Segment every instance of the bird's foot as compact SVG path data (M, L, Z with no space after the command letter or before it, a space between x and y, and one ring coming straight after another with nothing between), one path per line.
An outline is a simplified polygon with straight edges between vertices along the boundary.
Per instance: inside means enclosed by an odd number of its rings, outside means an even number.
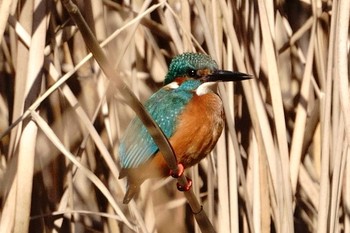
M181 163L179 163L177 169L173 170L170 170L170 175L174 178L178 178L183 175L185 169L183 164ZM192 186L192 180L190 178L186 177L187 181L187 184L184 186L178 183L177 182L177 186L178 190L184 192L190 190L190 189Z
M182 186L181 184L177 183L177 189L180 191L184 192L190 190L192 186L192 180L190 178L186 177L187 181L187 182L186 186Z
M179 163L177 169L173 170L170 170L170 175L174 178L179 178L184 172L184 165L181 163Z

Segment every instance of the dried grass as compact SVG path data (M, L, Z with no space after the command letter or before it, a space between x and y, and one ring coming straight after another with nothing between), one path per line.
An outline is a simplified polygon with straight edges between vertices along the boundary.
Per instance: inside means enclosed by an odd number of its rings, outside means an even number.
M222 68L237 70L254 75L254 79L237 84L220 85L220 94L224 102L227 124L224 132L211 156L189 171L194 183L193 189L217 232L350 232L350 169L348 160L350 139L349 64L349 1L237 1L162 1L149 5L150 1L126 1L121 4L114 1L78 1L78 6L118 74L115 80L107 80L87 49L81 35L60 2L32 0L25 1L5 0L0 2L0 199L0 232L200 232L182 194L177 192L174 179L156 180L144 184L138 200L125 207L121 202L125 188L125 180L118 180L119 171L118 150L119 139L134 114L114 87L114 82L123 79L142 102L159 88L171 57L186 51L208 52Z

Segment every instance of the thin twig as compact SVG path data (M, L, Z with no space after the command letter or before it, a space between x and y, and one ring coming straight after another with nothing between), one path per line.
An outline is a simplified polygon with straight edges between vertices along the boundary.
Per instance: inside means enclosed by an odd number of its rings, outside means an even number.
M165 160L170 168L176 172L178 168L176 158L170 144L158 125L154 122L149 114L133 93L122 80L113 78L117 76L105 54L100 47L95 37L82 16L77 6L69 0L62 0L62 2L69 13L77 25L84 38L86 44L106 76L111 80L113 80L115 85L130 106L135 112L143 123L159 148L163 155ZM203 233L204 232L215 232L213 227L194 194L192 190L189 190L185 195L199 225ZM187 178L183 175L178 178L179 185L187 186Z

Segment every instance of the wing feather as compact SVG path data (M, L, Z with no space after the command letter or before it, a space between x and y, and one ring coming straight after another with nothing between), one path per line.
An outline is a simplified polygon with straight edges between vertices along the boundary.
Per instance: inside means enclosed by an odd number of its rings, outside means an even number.
M121 162L121 166L124 168L134 168L139 166L152 158L155 153L159 150L147 130L138 117L135 117L129 125L124 136L121 140L119 151ZM173 134L175 130L177 117L182 111L184 107L189 101L191 97L189 92L178 91L174 90L161 89L150 97L150 99L144 104L147 110L155 121L163 131L167 138L170 138Z

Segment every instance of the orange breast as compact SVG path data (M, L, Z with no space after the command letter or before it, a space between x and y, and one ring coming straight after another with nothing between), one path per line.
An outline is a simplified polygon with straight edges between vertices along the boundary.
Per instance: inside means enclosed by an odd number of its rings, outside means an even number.
M179 117L174 135L169 140L173 148L179 162L183 164L186 168L192 166L198 162L211 152L221 134L224 125L223 114L224 116L222 102L218 95L211 93L210 93L199 96L195 95L186 107L183 112ZM162 168L164 175L168 174L167 166L160 152L159 151L151 162L154 166Z

